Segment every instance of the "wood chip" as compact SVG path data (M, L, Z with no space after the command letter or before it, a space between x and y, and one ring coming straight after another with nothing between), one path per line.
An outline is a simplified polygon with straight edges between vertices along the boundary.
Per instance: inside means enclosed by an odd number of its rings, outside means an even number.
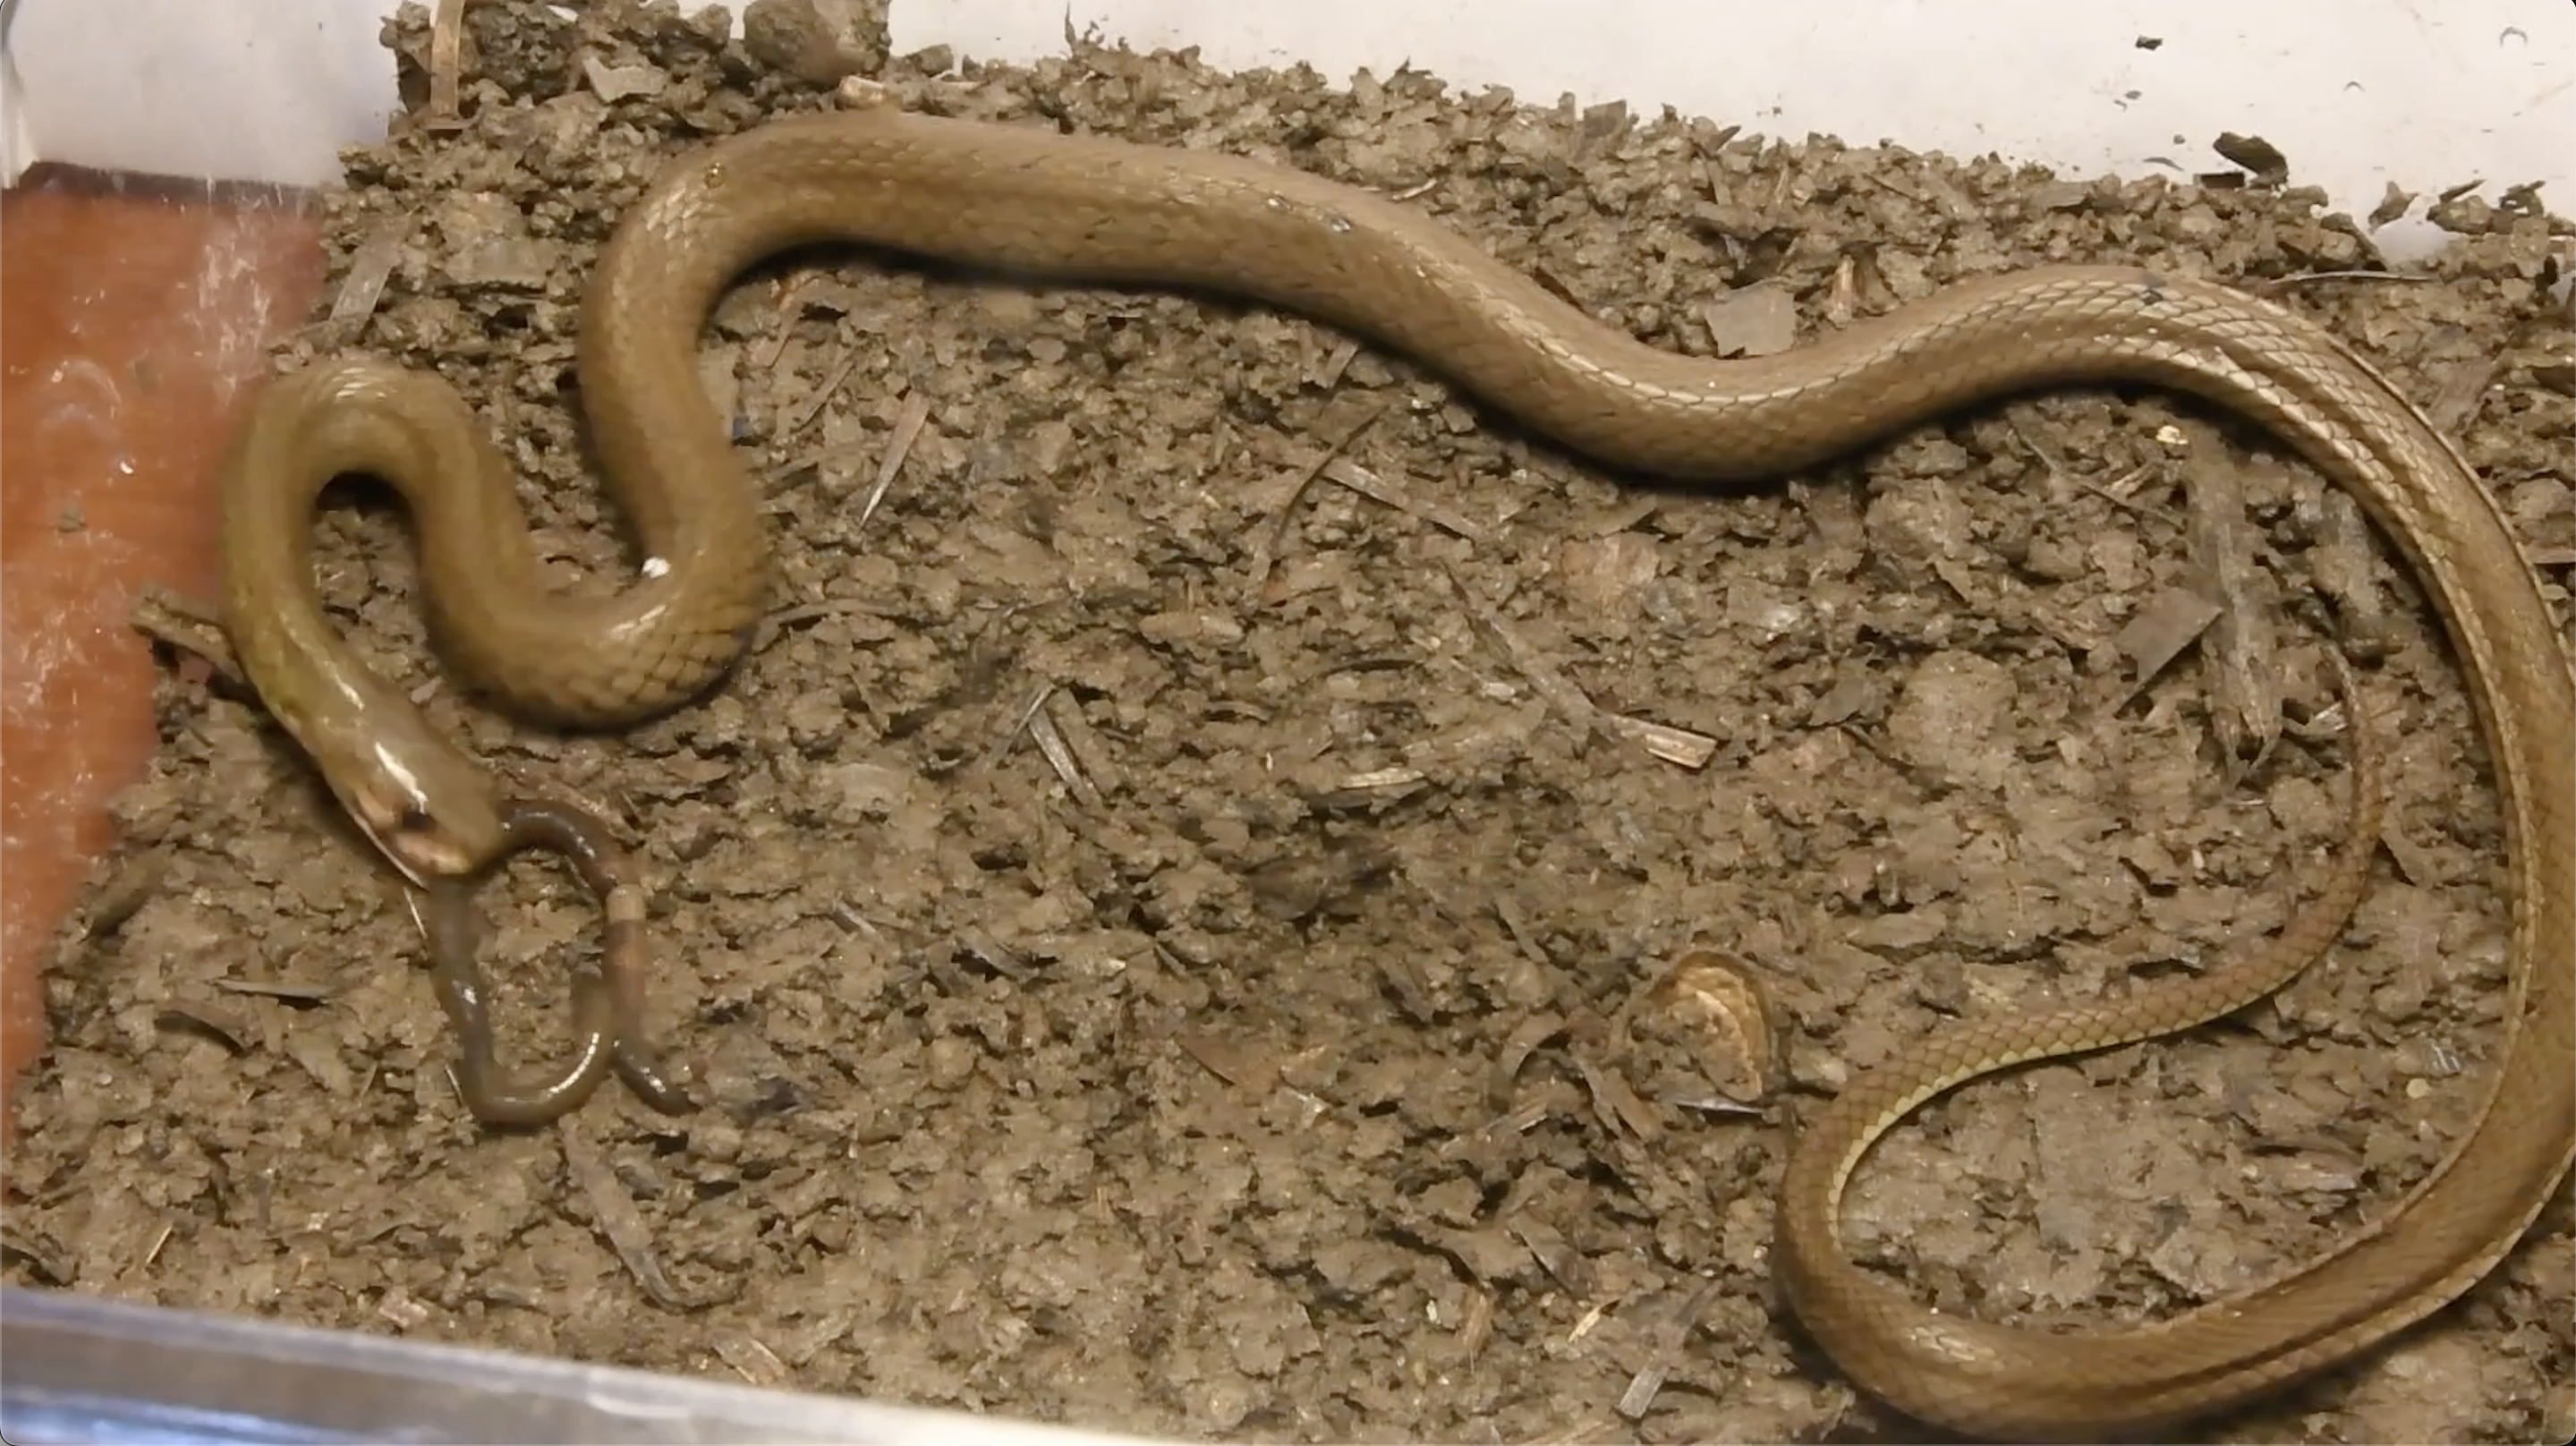
M353 253L320 329L326 346L339 347L356 344L380 305L382 296L415 230L416 218L409 212L380 222Z
M184 655L199 659L231 688L245 694L253 690L231 647L217 607L153 583L139 588L128 624L146 637Z
M1534 932L1520 908L1508 895L1497 893L1491 897L1491 908L1524 955L1534 963L1543 966L1551 965L1554 961Z
M1717 751L1718 739L1694 731L1650 722L1603 710L1503 620L1496 610L1486 605L1452 572L1447 572L1454 590L1468 603L1471 616L1519 669L1535 690L1569 720L1638 744L1654 757L1694 770L1705 767Z
M2285 184L2289 175L2289 163L2277 147L2262 138L2224 131L2213 143L2213 149L2226 160L2246 170L2256 185L2275 187Z
M1026 980L1035 972L1027 959L982 927L969 927L959 931L958 946L970 957L996 975L1007 979Z
M1059 736L1081 774L1099 797L1114 794L1122 790L1125 781L1108 748L1071 694L1058 690L1051 695L1039 714Z
M767 1345L746 1331L726 1330L717 1334L713 1342L714 1351L744 1380L755 1386L770 1388L782 1387L790 1382L793 1372Z
M331 1097L342 1100L350 1099L357 1090L357 1080L343 1057L338 1035L310 1029L289 1030L285 1037L285 1052Z
M2379 581L2375 535L2360 502L2340 487L2328 486L2321 491L2317 544L2310 555L2311 576L2333 601L2343 644L2352 657L2365 663L2376 663L2386 657L2395 626L2387 595Z
M1318 387L1328 392L1336 388L1359 353L1357 342L1345 340L1336 346L1314 378Z
M1573 1051L1574 1063L1591 1096L1601 1123L1610 1130L1627 1132L1643 1143L1651 1144L1660 1139L1665 1124L1660 1110L1637 1095L1623 1077L1589 1057L1585 1050Z
M1398 766L1352 773L1309 795L1309 802L1315 808L1334 812L1375 808L1408 796L1428 784L1428 776L1418 769Z
M2435 866L2429 853L2413 841L2395 818L2386 818L2382 825L2380 841L2402 878L2409 884L2419 888L2432 887L2442 882L2441 871Z
M121 861L91 898L78 924L81 937L97 941L112 936L160 891L160 885L167 874L171 856L167 849L156 849Z
M430 1308L398 1286L387 1292L375 1308L378 1316L402 1330L416 1329L431 1319L433 1314Z
M1479 1285L1469 1291L1465 1320L1459 1333L1461 1351L1471 1364L1479 1357L1492 1341L1495 1315L1494 1295L1490 1288Z
M1766 281L1737 289L1701 308L1702 319L1709 331L1714 352L1721 357L1757 357L1781 354L1796 344L1798 319L1795 302L1779 285Z
M464 41L463 17L467 0L437 0L431 23L429 65L429 98L421 121L425 128L443 131L461 130L465 124L460 111L460 87Z
M2186 429L2191 477L2186 489L2187 543L2197 592L2220 607L2201 639L2213 734L2231 772L2267 755L2279 738L2282 714L2274 600L2256 556L2257 540L2246 507L2243 474L2215 429L2197 421Z
M594 56L584 58L583 70L592 90L604 102L613 103L634 97L657 95L666 87L670 78L658 68L647 64L611 66Z
M1641 1420L1649 1411L1667 1379L1686 1351L1691 1331L1722 1288L1719 1281L1705 1281L1658 1322L1652 1332L1652 1359L1638 1371L1615 1407L1620 1415L1631 1421Z
M2459 436L2475 414L2503 364L2502 357L2490 356L2457 364L2446 372L2425 408L2426 414L2437 429L2450 436Z
M159 1027L197 1034L214 1040L235 1056L248 1052L261 1035L255 1024L237 1013L204 1001L176 1000L158 1012L155 1022Z
M1543 1012L1527 1018L1508 1036L1498 1054L1489 1081L1489 1095L1496 1109L1508 1108L1515 1091L1519 1075L1529 1057L1541 1047L1566 1032L1567 1020L1554 1012Z
M2118 633L2114 646L2133 663L2131 698L2149 685L2218 618L2219 605L2189 589L2169 588L2158 591Z
M1409 514L1472 542L1483 542L1490 536L1485 528L1452 509L1414 496L1410 490L1384 480L1372 472L1346 459L1334 459L1322 468L1321 475L1362 495Z
M569 1176L591 1211L592 1223L648 1297L673 1310L691 1311L717 1304L741 1294L739 1280L730 1288L703 1294L685 1293L670 1280L659 1261L650 1226L614 1172L580 1128L574 1115L558 1121L557 1133Z
M1266 1095L1277 1086L1281 1074L1275 1055L1265 1048L1237 1042L1201 1030L1185 1029L1174 1034L1175 1042L1207 1071L1228 1084L1254 1095Z
M1530 1251L1543 1270L1571 1295L1579 1299L1590 1297L1596 1282L1591 1265L1553 1225L1524 1213L1515 1215L1506 1226Z

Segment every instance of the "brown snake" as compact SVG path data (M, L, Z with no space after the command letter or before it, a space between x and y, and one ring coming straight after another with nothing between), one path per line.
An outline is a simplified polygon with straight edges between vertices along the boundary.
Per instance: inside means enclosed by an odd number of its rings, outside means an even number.
M1426 215L1350 187L1245 159L917 115L885 104L776 121L674 162L625 216L590 282L581 319L578 384L595 448L647 559L641 580L609 599L557 595L541 580L507 466L445 382L368 361L320 364L267 387L233 459L225 509L231 631L257 686L371 837L416 881L459 875L489 861L508 810L485 773L347 656L312 600L308 528L319 487L343 471L390 480L413 510L442 651L473 684L527 716L574 726L623 724L697 696L741 655L768 598L767 548L755 488L695 370L699 332L715 301L753 264L795 245L851 241L1022 276L1207 289L1302 312L1426 360L1496 408L1605 464L1680 478L1752 479L1817 463L1953 408L2045 386L2134 381L2172 387L2261 422L2362 502L2424 582L2463 661L2500 793L2512 911L2511 1004L2498 1077L2467 1134L2403 1202L2294 1276L2151 1327L2066 1335L1939 1315L1849 1262L1837 1241L1842 1187L1872 1142L1925 1097L2010 1064L2164 1033L2248 1004L2323 950L2358 894L2372 841L2352 844L2324 898L2227 969L2055 1014L1974 1021L1849 1084L1796 1144L1778 1199L1776 1267L1795 1312L1856 1383L1903 1410L1968 1433L2037 1438L2146 1433L2226 1407L2349 1358L2458 1297L2513 1248L2576 1153L2576 679L2534 570L2464 459L2391 384L2323 330L2277 305L2208 283L2131 267L2061 267L1980 279L1777 357L1721 362L1666 353L1591 321ZM2376 810L2376 777L2356 769L2355 816Z

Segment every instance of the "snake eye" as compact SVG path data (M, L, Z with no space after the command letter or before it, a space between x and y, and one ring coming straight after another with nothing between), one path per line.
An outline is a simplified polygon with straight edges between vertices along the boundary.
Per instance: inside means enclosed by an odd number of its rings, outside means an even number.
M425 832L432 827L434 820L425 806L417 802L409 802L402 807L396 819L396 830L406 833Z

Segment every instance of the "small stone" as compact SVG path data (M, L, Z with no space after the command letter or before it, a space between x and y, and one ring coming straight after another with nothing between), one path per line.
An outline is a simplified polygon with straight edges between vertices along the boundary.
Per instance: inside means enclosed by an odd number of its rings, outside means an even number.
M1708 328L1716 354L1724 356L1766 357L1790 350L1796 344L1797 316L1794 301L1783 288L1768 281L1737 289L1703 307L1701 316Z
M584 71L592 89L602 101L613 103L626 98L659 94L669 79L661 70L649 65L608 66L595 58L585 60Z
M864 0L752 0L743 13L744 43L754 56L814 85L831 86L849 76L880 70L888 55L881 7Z
M931 1042L927 1050L929 1080L934 1087L944 1090L955 1089L971 1078L975 1070L979 1051L971 1041L955 1036L945 1036Z

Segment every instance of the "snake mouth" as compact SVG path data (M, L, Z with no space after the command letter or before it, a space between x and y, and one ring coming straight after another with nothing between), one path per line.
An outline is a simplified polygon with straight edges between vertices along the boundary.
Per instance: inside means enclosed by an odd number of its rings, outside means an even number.
M386 860L414 887L425 890L431 887L438 874L436 870L425 867L411 857L389 837L370 824L361 828L369 841Z
M360 795L344 798L344 805L367 839L415 888L428 889L441 880L450 880L472 874L480 863L477 855L441 828L435 817L415 801L389 807L383 800Z
M418 833L399 833L391 836L375 835L376 846L415 885L426 888L436 881L461 877L474 871L475 861L463 851L432 836Z

